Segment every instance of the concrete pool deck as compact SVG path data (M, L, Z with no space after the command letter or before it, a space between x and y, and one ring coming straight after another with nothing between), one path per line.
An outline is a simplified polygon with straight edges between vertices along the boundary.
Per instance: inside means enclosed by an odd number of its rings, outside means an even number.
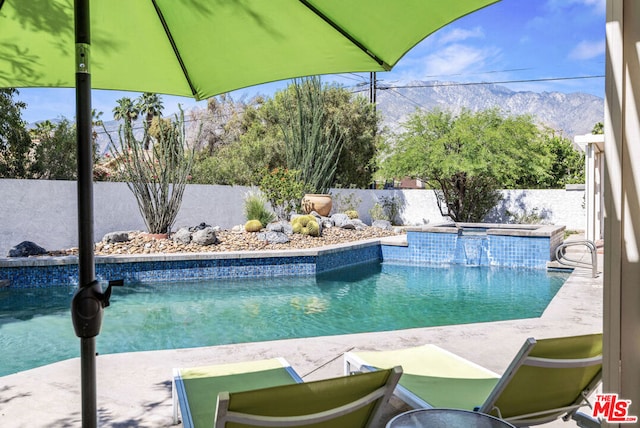
M104 355L97 356L97 385L99 426L118 427L170 427L172 422L171 377L173 367L188 367L275 357L285 357L306 381L342 375L342 354L353 349L366 350L387 350L433 343L501 374L527 337L541 338L602 332L602 268L597 278L592 278L590 269L577 268L572 274L540 318L336 336L283 340L197 348ZM76 358L0 378L0 426L10 428L57 427L75 427L81 425L80 360ZM389 417L405 409L402 402L394 399L386 411ZM576 427L575 423L557 421L543 427ZM598 264L602 266L602 254L598 254Z

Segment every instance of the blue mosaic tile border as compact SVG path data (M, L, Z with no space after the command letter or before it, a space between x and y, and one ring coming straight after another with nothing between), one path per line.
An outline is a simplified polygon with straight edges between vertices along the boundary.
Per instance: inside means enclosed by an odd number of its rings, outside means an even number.
M466 236L460 237L455 233L414 232L410 230L407 234L407 246L398 246L382 245L381 251L383 260L411 263L446 264L461 264L481 266L521 267L528 268L545 269L549 260L551 242L549 237L532 237L489 235L481 237L475 236Z
M546 237L526 237L506 236L492 235L488 237L489 247L489 257L491 266L518 267L545 269L548 261L550 260L550 238Z
M382 257L381 246L377 244L363 247L349 249L340 251L321 253L318 257L316 265L316 273L320 273L352 265L374 261L381 261Z
M155 261L144 261L113 263L96 261L96 279L103 280L123 279L127 281L137 281L141 282L198 279L235 278L290 276L307 276L365 262L381 260L380 244L371 245L321 251L316 255L248 258L229 258ZM21 266L0 268L0 285L4 280L11 288L45 287L75 285L78 281L78 272L77 263L55 264L43 266Z
M319 251L316 255L246 258L226 258L150 261L96 263L96 277L100 280L121 279L140 282L197 279L291 276L305 276L371 261L393 261L405 263L448 264L461 264L487 266L519 267L545 269L550 256L550 238L489 235L481 239L461 241L457 234L408 231L407 236L407 246L397 246L373 244ZM46 287L77 284L77 263L40 266L0 267L0 285L14 287Z

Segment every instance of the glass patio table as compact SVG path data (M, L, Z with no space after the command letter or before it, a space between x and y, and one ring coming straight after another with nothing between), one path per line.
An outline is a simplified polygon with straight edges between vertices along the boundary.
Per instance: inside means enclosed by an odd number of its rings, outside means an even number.
M492 416L477 412L457 409L417 409L402 413L394 417L387 423L386 428L456 428L460 427L491 428L516 428L505 421Z

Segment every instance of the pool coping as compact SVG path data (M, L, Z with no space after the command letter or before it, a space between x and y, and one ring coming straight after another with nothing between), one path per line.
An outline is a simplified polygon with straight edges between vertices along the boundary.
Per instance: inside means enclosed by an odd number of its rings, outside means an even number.
M513 224L491 223L458 223L447 222L437 224L404 228L409 231L440 233L457 233L461 227L487 228L486 235L520 236L525 237L550 237L567 229L565 226L538 224Z
M248 250L240 251L219 251L211 252L134 254L110 255L95 255L95 264L115 263L113 264L128 263L204 260L224 260L247 259L292 257L317 257L347 250L363 248L382 244L382 238L373 238L364 240L305 249ZM0 257L0 268L69 265L78 264L78 256L72 255L70 256L41 256L14 258Z

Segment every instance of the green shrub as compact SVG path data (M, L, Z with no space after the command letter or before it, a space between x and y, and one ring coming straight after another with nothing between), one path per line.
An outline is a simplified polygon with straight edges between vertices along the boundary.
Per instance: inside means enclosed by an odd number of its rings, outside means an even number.
M300 202L304 192L303 187L305 186L297 178L298 171L279 168L276 168L271 171L264 170L262 174L262 178L259 185L260 189L275 211L279 220L287 220L291 212L296 210L300 206Z
M369 211L370 215L373 220L386 220L394 224L398 224L396 223L400 209L400 200L397 196L387 197L382 195L379 199L380 202L375 203L371 210Z
M245 198L245 215L247 220L259 220L263 227L264 227L275 219L275 214L266 208L267 201L263 194L258 192L249 192Z
M534 208L528 212L526 208L521 212L513 212L506 210L505 215L509 218L511 223L520 224L539 224L543 222L544 218L544 213L539 213L538 208Z
M263 228L262 223L258 220L250 220L246 222L244 227L247 232L257 232L261 230Z
M362 200L354 191L348 192L348 194L346 190L342 190L336 193L332 193L333 202L333 206L336 212L357 211L358 208L362 201Z

